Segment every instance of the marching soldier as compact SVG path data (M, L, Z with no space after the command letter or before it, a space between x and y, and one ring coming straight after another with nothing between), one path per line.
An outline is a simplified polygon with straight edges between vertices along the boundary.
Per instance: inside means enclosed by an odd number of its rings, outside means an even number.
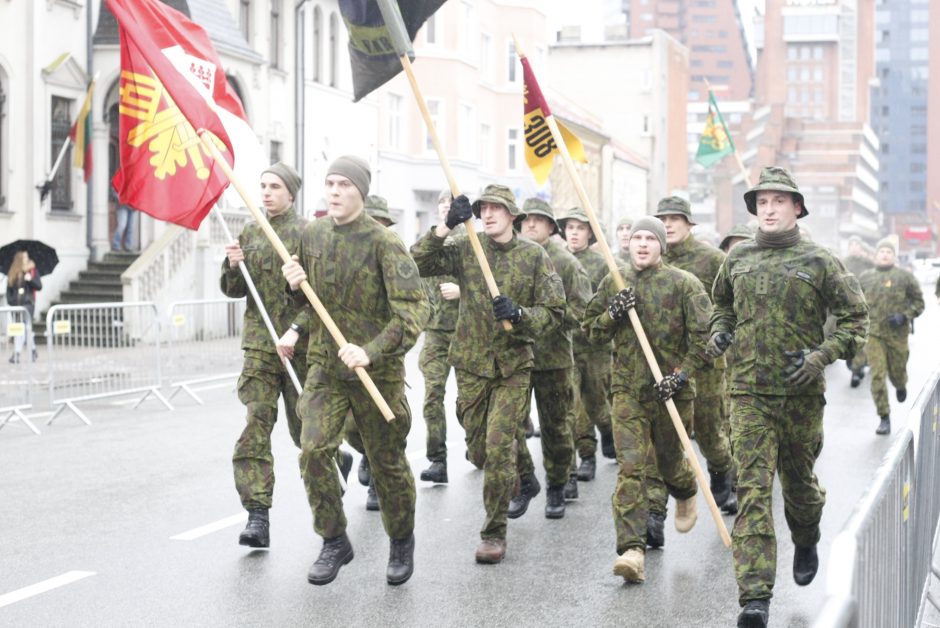
M857 236L851 236L848 241L848 254L843 261L847 270L860 279L863 273L875 267L874 263L863 241ZM858 349L855 356L846 363L852 374L850 384L852 388L858 387L863 379L868 362L866 345Z
M559 231L552 208L543 200L531 197L523 205L524 219L516 221L517 230L544 248L562 280L566 298L565 318L560 328L551 333L537 336L534 347L534 364L531 381L535 394L541 432L541 443L547 483L545 516L552 519L563 518L565 511L565 491L572 498L577 495L577 475L569 472L575 460L572 435L574 394L572 369L574 365L571 344L571 330L579 327L586 306L592 295L590 282L584 269L566 248L550 237ZM541 489L534 472L534 465L522 433L518 439L519 454L518 463L520 482L520 494L512 499L508 513L508 518L516 518L525 513L529 502Z
M269 517L275 481L270 437L278 415L278 397L283 396L289 433L296 446L300 447L301 422L296 412L298 395L277 353L275 345L265 325L257 303L249 298L244 318L242 341L244 364L238 384L238 398L247 408L246 425L235 446L233 465L235 484L243 506L249 513L248 523L239 536L239 544L251 547L269 547ZM244 262L254 282L263 306L277 331L287 330L300 308L284 295L283 284L275 272L278 256L259 226L253 221L245 226L237 241L225 247L226 259L223 263L220 284L222 292L230 298L246 297L250 292L237 263ZM302 184L299 174L290 166L280 162L264 170L261 176L262 199L269 222L290 252L299 251L301 233L307 222L294 208L294 199ZM294 356L292 363L301 381L306 373L305 345ZM340 460L346 475L351 465L351 454L345 453Z
M319 556L308 572L308 582L321 586L334 580L342 566L353 559L353 548L347 536L340 487L331 468L331 456L343 438L345 417L350 410L368 457L381 508L383 524L391 542L386 581L393 586L406 582L414 571L414 539L415 486L405 449L412 416L404 393L404 354L412 347L430 312L417 269L398 236L364 214L364 199L368 194L371 174L367 163L357 157L343 156L329 165L325 183L329 217L313 221L303 231L298 259L284 265L281 269L297 300L305 303L294 324L309 332L308 373L298 409L302 422L300 463L316 532L324 539ZM306 278L349 342L338 350L325 325L319 323L299 287ZM357 366L366 369L396 417L391 421L385 420L354 371ZM277 350L290 357L300 336L292 329L282 336Z
M616 226L616 236L618 244L618 257L622 262L629 263L629 242L633 219L629 217L623 217L618 222Z
M376 195L368 195L365 200L364 204L364 208L367 214L385 227L391 227L397 223L391 215L388 208L387 200L383 197Z
M875 434L884 435L890 433L890 407L885 380L886 375L896 389L897 402L905 402L907 395L906 387L907 377L906 367L909 355L908 334L912 331L914 319L923 313L925 307L922 292L917 280L912 273L896 265L896 252L893 242L887 237L877 243L873 269L862 272L859 281L870 310L870 328L866 350L871 371L871 393L881 420Z
M615 457L613 436L611 430L610 405L608 399L611 373L610 344L591 345L582 330L573 330L572 337L575 371L576 414L575 433L576 449L582 461L576 473L579 481L589 481L595 477L597 440L595 426L600 432L602 454L609 459ZM566 241L568 249L585 269L591 282L592 294L608 271L605 260L601 254L591 248L596 241L586 213L580 208L575 207L557 221L563 237Z
M780 471L786 518L795 546L793 573L797 585L808 585L818 570L817 544L825 493L812 470L823 444L824 367L842 357L849 356L864 342L868 323L867 308L856 278L826 249L802 238L796 221L807 214L803 196L787 171L776 166L763 169L759 183L744 195L748 211L757 216L759 226L754 242L739 243L723 262L713 287L714 308L708 352L715 359L731 346L733 355L730 371L732 445L737 471L737 494L740 509L733 530L733 559L741 608L737 626L766 627L776 571L776 544L772 512L773 476ZM822 333L828 311L834 315L837 324L829 336Z
M455 368L458 387L457 411L458 419L465 431L469 461L484 471L483 498L486 516L475 557L477 562L495 564L504 559L506 548L507 512L517 479L517 436L523 425L529 395L535 338L552 333L563 321L565 304L563 286L542 246L514 235L513 220L524 215L517 206L511 189L501 185L488 185L472 207L465 196L454 198L444 223L436 226L412 247L412 253L423 276L451 275L457 277L461 290L458 321L449 353L450 361ZM502 294L494 299L490 297L482 273L466 236L457 237L453 246L445 246L445 240L452 229L473 216L480 218L484 224L480 240ZM512 331L503 330L501 320L512 323Z
M613 396L613 427L619 471L612 502L619 557L614 562L614 573L633 583L643 583L649 498L646 477L651 448L655 448L655 460L661 477L677 502L675 524L677 530L684 533L692 529L697 519L695 477L663 402L673 398L687 429L693 408L695 389L692 378L706 363L705 347L711 306L702 284L691 274L662 263L661 253L667 249L666 233L662 223L657 218L644 216L633 223L629 248L632 263L622 269L627 288L617 291L612 276L605 276L587 309L582 327L592 342L614 343L614 363L611 388ZM655 382L637 337L628 319L628 311L635 308L665 376L659 383Z
M733 247L738 244L747 240L752 240L754 235L754 230L750 227L746 225L734 225L729 231L725 237L721 240L719 248L727 255ZM710 290L711 286L706 286L706 291Z

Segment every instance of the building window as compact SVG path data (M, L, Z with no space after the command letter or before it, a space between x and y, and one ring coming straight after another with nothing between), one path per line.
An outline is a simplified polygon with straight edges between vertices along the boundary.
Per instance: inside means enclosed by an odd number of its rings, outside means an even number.
M477 157L476 138L474 131L476 128L475 113L472 105L461 103L459 110L458 130L459 134L459 149L463 157L469 160L473 160Z
M815 68L813 71L813 80L817 82L821 82L823 79L823 72L822 68Z
M274 164L280 162L282 159L282 151L283 145L281 141L270 140L269 155L270 163Z
M796 82L798 77L798 69L792 66L788 68L787 77L788 81L792 82Z
M338 56L339 52L338 43L339 34L338 29L338 20L337 15L334 11L330 16L329 27L329 49L330 87L338 87Z
M396 150L401 149L401 142L402 134L401 130L402 118L402 105L403 99L400 95L388 93L388 141L389 147Z
M517 82L517 57L514 44L511 40L508 44L508 82L513 83Z
M443 102L438 99L433 99L429 98L426 103L431 119L433 125L436 130L439 138L444 136L444 118L443 113L444 109ZM425 142L424 146L426 150L433 151L435 149L430 130L425 128Z
M251 23L252 5L251 0L240 0L239 9L239 27L242 35L247 43L251 44Z
M491 45L492 37L488 34L482 33L480 37L480 71L482 80L487 82L491 80L492 76L492 60Z
M787 46L787 52L788 60L793 61L798 60L798 47L792 44Z
M313 80L317 82L322 82L322 54L323 50L322 39L322 13L319 6L315 6L313 13L313 23L312 58L312 64Z
M822 46L813 46L813 59L818 61L823 59L823 50Z
M910 41L915 42L926 42L928 39L928 30L925 28L919 28L917 29L912 29L910 32Z
M270 27L270 47L269 56L271 67L282 70L283 62L281 51L282 45L281 22L281 0L271 0Z
M507 170L510 172L515 172L519 166L519 150L520 146L519 141L519 129L515 128L509 128L507 134Z
M482 168L488 170L492 170L492 135L490 125L482 124L480 127L480 141L479 146L480 152L480 156L479 160Z
M436 15L432 14L426 21L425 35L426 43L432 45L437 43L436 32Z
M473 49L473 44L476 43L476 30L474 26L473 4L465 0L460 4L459 37L459 44L462 51L469 59L474 59L475 55Z
M51 104L51 160L55 160L64 143L68 140L71 126L71 108L72 100L52 95ZM73 207L71 184L72 146L67 149L52 182L51 207L52 211L71 211Z

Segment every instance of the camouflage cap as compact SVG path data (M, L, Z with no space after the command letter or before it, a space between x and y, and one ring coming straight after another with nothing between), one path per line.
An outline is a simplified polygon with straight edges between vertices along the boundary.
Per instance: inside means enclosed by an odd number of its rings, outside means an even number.
M656 213L654 215L658 217L669 215L678 215L683 216L690 225L697 225L692 219L691 207L688 201L678 196L670 196L660 200L658 204Z
M748 211L756 216L756 196L758 191L780 191L789 192L795 195L801 203L802 210L798 218L804 218L808 213L803 196L789 172L783 168L775 166L763 167L758 184L746 192L744 196Z
M491 184L486 186L482 194L472 205L472 210L473 214L476 218L480 218L480 207L482 202L493 203L503 205L509 211L510 215L516 217L526 215L517 207L515 197L511 189L506 186L497 184Z
M632 217L627 216L619 219L615 226L618 231L621 227L626 227L627 229L631 228L634 221Z
M550 205L545 201L536 197L526 199L523 205L523 209L524 215L516 218L515 223L517 230L521 228L521 223L524 218L528 216L537 215L545 217L551 222L554 227L552 234L559 233L558 223L554 217L554 213Z
M721 241L719 248L727 253L731 238L750 239L754 237L754 229L746 225L734 225Z
M567 212L565 216L557 219L557 223L559 227L561 236L566 239L565 232L567 222L572 219L585 223L590 229L590 221L585 211L580 207L574 207ZM597 241L592 228L589 241L589 245L593 244Z
M364 209L368 215L375 219L383 219L388 221L390 226L398 222L394 220L389 212L386 199L377 195L369 195L365 198L364 205Z

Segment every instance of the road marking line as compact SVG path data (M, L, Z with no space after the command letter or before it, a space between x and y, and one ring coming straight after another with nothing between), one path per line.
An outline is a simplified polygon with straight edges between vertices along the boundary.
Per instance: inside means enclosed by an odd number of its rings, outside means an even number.
M226 518L179 534L171 537L170 540L190 541L238 524L247 520L247 512L243 512Z
M0 596L0 607L4 607L34 596L72 583L92 575L96 575L96 572L84 571L71 571L59 576L1 595Z

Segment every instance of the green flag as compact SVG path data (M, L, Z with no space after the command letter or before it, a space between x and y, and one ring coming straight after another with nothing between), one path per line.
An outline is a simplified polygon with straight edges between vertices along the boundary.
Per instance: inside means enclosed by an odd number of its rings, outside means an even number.
M734 152L735 148L730 134L719 110L713 93L709 89L709 107L705 127L701 137L696 155L696 161L707 168L713 166L726 156Z

